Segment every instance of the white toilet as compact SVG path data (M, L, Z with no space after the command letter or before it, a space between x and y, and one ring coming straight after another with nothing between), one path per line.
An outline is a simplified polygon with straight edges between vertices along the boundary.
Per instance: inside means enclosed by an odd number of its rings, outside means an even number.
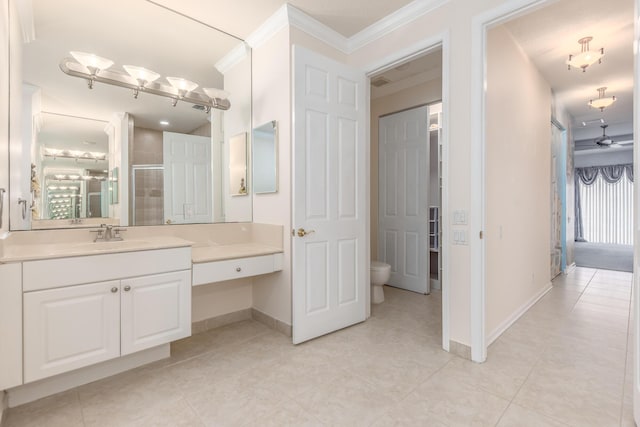
M390 277L391 271L391 266L386 263L378 261L372 261L370 269L371 283L371 299L372 303L377 304L384 302L384 296L383 285L387 283Z

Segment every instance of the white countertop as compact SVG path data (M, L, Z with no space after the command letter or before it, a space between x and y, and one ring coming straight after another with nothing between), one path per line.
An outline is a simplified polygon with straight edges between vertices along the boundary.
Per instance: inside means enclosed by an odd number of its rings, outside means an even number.
M282 248L256 243L239 243L237 244L211 245L201 246L195 243L192 249L192 263L200 263L232 259L244 258L284 252Z
M140 239L135 239L118 241L98 242L73 242L57 243L35 244L13 244L5 245L2 255L0 258L0 263L17 262L34 260L81 256L87 256L114 253L150 250L192 246L194 242L180 238L171 236L159 236L155 237L147 237Z

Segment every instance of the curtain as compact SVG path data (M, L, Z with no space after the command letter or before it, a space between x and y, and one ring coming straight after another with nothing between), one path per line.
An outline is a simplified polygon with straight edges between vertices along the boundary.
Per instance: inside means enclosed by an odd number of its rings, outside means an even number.
M622 164L619 165L595 166L591 167L575 168L575 174L576 178L580 178L581 182L586 185L592 185L596 180L600 173L605 181L612 184L618 182L624 175L626 173L628 179L633 183L633 164Z
M618 182L623 176L625 172L625 165L611 165L609 166L604 166L600 168L600 172L602 176L605 181L612 184Z
M619 182L625 175L630 182L633 182L633 164L622 164L620 165L595 166L593 167L575 168L575 219L574 223L575 241L582 242L586 241L584 237L584 215L581 197L581 185L592 186L600 176L605 183L614 184Z
M581 178L579 177L576 168L576 172L574 177L575 181L574 190L574 207L575 211L574 216L574 240L577 242L585 242L584 236L582 216L582 210L580 196L580 188ZM595 181L595 178L592 180Z

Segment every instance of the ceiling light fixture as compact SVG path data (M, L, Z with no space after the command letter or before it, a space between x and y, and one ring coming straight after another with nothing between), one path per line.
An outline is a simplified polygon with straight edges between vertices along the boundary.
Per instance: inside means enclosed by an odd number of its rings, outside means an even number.
M183 78L175 77L166 77L166 79L178 92L178 98L174 97L172 99L172 106L176 106L179 99L183 99L186 94L195 90L198 86L198 84Z
M602 58L604 55L604 47L596 51L589 51L589 44L593 37L590 36L584 37L578 40L578 42L581 46L581 53L569 56L566 62L570 71L572 67L581 69L584 73L587 68L596 62L601 63Z
M605 132L605 130L609 126L605 124L601 126L603 132L602 136L598 137L595 141L596 144L603 148L608 148L615 144L611 137L607 136Z
M178 100L202 106L207 113L212 108L227 110L231 107L229 100L220 96L212 97L204 93L195 90L199 84L179 77L167 77L169 85L158 82L160 74L142 67L131 65L124 66L126 73L112 68L113 61L92 54L75 51L71 53L72 57L65 58L60 62L59 67L65 74L75 77L86 79L90 89L95 82L131 89L136 98L140 91L169 98L175 107Z
M609 97L605 97L605 92L608 87L601 87L597 89L599 94L598 98L590 100L588 104L591 107L600 109L601 112L603 112L605 108L610 106L616 101L616 97L614 96Z
M130 65L123 65L123 69L132 77L135 79L139 86L134 90L134 98L138 99L137 98L140 90L144 90L145 86L149 83L151 83L160 78L160 74L142 67Z
M114 62L106 58L101 57L94 54L77 51L71 51L70 53L76 61L85 67L89 71L90 75L87 81L89 89L93 89L93 83L99 72L103 70L106 70L112 66Z

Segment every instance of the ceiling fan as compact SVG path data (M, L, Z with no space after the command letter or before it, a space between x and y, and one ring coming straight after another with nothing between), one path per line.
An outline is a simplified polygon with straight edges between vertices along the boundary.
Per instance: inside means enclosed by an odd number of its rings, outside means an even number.
M603 148L608 148L615 144L615 143L612 139L612 138L606 135L605 131L608 126L609 125L604 124L600 126L603 130L603 134L595 140L595 143L599 146Z

